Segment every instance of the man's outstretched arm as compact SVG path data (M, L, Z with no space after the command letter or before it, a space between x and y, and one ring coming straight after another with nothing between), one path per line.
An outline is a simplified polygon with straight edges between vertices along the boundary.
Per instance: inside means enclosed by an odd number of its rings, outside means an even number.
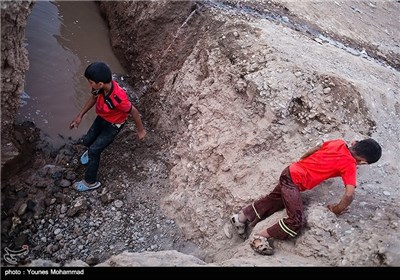
M337 215L341 214L352 202L354 200L355 194L355 186L351 185L346 185L345 188L346 188L345 193L342 197L339 203L335 205L331 204L332 205L328 205L328 209Z

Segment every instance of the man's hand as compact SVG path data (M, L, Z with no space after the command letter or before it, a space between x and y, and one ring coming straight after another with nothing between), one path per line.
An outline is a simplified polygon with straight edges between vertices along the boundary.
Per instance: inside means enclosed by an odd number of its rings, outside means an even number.
M79 124L74 121L72 121L69 127L71 129L75 129L73 128L77 129L79 125Z
M138 131L137 132L137 138L139 141L143 139L145 138L143 137L145 137L147 133L145 129L142 130Z
M327 206L328 209L336 215L338 215L342 213L343 212L339 212L337 206L338 205L335 205L331 204Z
M77 129L82 119L82 118L79 114L70 124L69 128L71 129L75 129L73 128Z
M346 185L345 188L345 192L342 198L338 204L334 205L327 205L328 209L337 215L341 214L341 213L345 212L345 211L354 199L355 193L355 186L351 185Z
M340 205L336 205L330 204L331 205L327 205L327 208L336 215L337 215L337 216L345 213L349 211L350 210L346 207L345 209L341 210L339 209Z

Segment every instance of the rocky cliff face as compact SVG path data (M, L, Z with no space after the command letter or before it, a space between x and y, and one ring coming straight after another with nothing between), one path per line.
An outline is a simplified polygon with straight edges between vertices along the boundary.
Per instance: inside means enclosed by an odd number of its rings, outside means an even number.
M33 1L20 1L16 2L10 1L5 1L1 3L1 70L2 74L1 85L1 110L2 150L2 165L9 157L8 153L13 153L15 150L12 137L13 126L17 110L19 106L19 95L23 92L25 71L28 69L29 63L27 57L27 52L24 46L25 28L28 16L32 8Z
M113 45L123 64L131 73L133 88L141 94L140 108L150 129L159 133L158 141L151 140L146 147L132 153L141 159L142 173L132 168L121 178L107 177L108 182L127 195L117 197L126 204L129 197L126 186L137 184L139 174L148 179L136 195L143 194L146 202L154 190L154 202L160 199L161 211L178 225L187 239L198 245L205 253L204 259L209 265L228 266L252 265L263 266L319 265L336 266L398 266L400 262L399 250L400 242L399 230L400 214L397 204L399 193L397 186L400 172L395 155L399 153L400 77L399 70L400 36L398 26L400 16L397 1L370 2L366 1L305 2L295 1L200 1L114 2L104 1L99 4L110 24ZM276 242L276 254L270 258L255 254L246 242L235 236L226 222L230 214L273 188L283 168L298 158L309 148L324 140L342 138L349 141L372 137L382 144L384 151L381 161L377 164L360 168L357 197L347 213L337 217L327 210L326 204L338 202L343 192L342 181L334 179L303 195L308 223L304 231L297 239ZM131 135L124 134L107 157L105 169L127 170L128 166L114 159L130 150L126 143ZM53 204L58 211L73 201L96 204L96 192L87 198L77 198L64 188L63 197ZM135 259L136 254L125 253L99 265L128 265L150 265ZM153 259L152 265L170 265L168 258L180 258L180 254L167 251L164 258L161 252L146 254ZM254 231L272 223L286 213L280 212L257 225ZM184 257L180 265L206 265L203 261ZM163 165L154 164L160 156L164 159ZM72 224L72 216L61 223ZM153 156L148 159L139 152ZM85 221L86 214L78 214ZM58 159L57 165L67 160ZM97 215L94 209L90 215Z

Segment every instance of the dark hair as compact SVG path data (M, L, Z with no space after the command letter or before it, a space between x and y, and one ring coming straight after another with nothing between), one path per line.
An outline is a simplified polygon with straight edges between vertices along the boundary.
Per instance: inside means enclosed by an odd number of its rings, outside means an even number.
M100 82L107 83L111 82L112 78L112 74L110 68L105 63L101 62L92 62L86 69L84 75L86 78L98 83Z
M356 142L352 147L352 149L356 154L357 155L364 158L369 164L377 162L380 159L382 152L381 146L374 140L370 138L371 139L367 139L360 141Z

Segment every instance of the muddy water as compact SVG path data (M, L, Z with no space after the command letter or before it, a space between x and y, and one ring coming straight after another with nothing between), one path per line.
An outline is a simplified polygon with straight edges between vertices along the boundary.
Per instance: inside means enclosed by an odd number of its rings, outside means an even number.
M107 24L101 16L97 4L91 1L37 1L28 19L26 30L26 45L30 67L26 74L25 87L21 102L21 107L18 114L18 121L30 120L34 122L42 131L46 138L52 146L58 147L65 143L67 138L77 139L86 132L95 116L94 108L85 116L79 128L75 130L69 130L69 124L82 108L90 93L87 81L83 75L86 66L93 61L105 61L116 75L124 75L125 71L112 52L109 40L109 32Z

